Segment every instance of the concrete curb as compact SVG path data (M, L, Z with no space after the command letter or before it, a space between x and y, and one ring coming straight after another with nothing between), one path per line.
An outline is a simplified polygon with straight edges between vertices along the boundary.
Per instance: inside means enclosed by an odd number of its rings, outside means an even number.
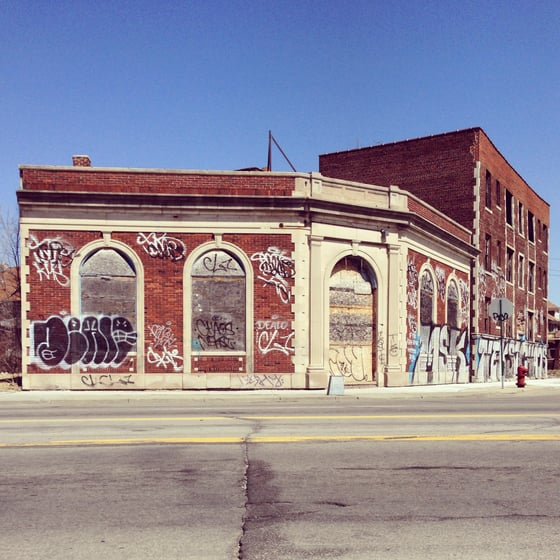
M230 390L148 391L114 390L92 391L24 391L13 389L0 392L0 402L36 403L40 402L44 403L66 401L70 402L160 400L224 400L270 398L280 400L299 398L326 398L330 399L361 398L390 398L398 397L421 398L451 395L489 394L496 395L529 394L537 391L548 392L560 389L560 378L548 378L546 379L528 379L524 388L518 388L514 381L506 381L503 388L500 382L421 386L354 388L345 388L343 395L327 395L326 390L304 390L260 389L236 391Z

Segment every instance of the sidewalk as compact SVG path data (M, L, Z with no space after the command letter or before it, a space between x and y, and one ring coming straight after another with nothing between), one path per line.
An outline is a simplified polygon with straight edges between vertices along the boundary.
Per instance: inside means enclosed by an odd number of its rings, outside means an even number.
M0 391L0 406L2 402L34 403L41 402L45 403L59 401L140 400L156 399L161 400L182 400L237 399L242 398L253 399L264 397L282 400L288 398L326 398L330 399L343 398L384 398L399 397L422 398L435 396L480 394L505 395L558 391L560 397L560 377L551 377L544 379L527 379L525 388L518 388L513 380L505 381L503 389L500 382L420 386L390 387L344 388L343 395L327 395L326 389L314 390L285 390L279 389L235 390L206 390L172 391L168 390L154 391L109 390L95 391L30 391L12 390Z

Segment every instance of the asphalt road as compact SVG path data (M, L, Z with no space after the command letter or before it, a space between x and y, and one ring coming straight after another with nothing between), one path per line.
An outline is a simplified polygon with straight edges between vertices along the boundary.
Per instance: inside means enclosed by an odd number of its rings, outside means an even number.
M560 391L555 391L393 395L389 398L276 395L113 395L2 399L0 407L0 549L5 559L170 559L400 559L557 559L560 555Z

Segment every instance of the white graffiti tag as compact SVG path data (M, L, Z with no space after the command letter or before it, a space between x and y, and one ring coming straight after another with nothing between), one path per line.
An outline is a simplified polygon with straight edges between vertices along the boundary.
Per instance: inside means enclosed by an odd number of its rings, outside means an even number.
M179 351L177 347L177 340L171 328L171 321L164 324L155 324L148 327L153 340L152 344L148 346L147 357L148 363L157 365L155 367L162 367L166 370L169 365L177 372L182 370L183 357L179 355Z
M33 265L37 271L41 280L45 279L56 281L59 285L64 286L69 285L69 279L64 270L71 264L76 250L73 246L59 238L46 238L41 241L31 235L27 245L31 251L33 261Z
M259 263L259 270L261 274L258 278L268 284L274 286L277 294L284 303L289 303L291 296L291 289L289 281L295 276L295 265L293 259L286 255L286 251L282 250L277 247L268 247L267 252L263 251L255 253L251 256L251 260Z
M277 316L273 316L271 320L261 320L256 322L256 330L258 331L257 342L259 351L263 354L267 354L274 351L279 351L286 355L294 354L294 349L291 342L295 333L288 330L290 323L286 321L279 320Z
M168 259L174 262L181 260L185 257L186 249L185 245L181 240L169 236L165 233L159 235L153 232L149 234L139 233L137 237L137 242L144 250L147 254L154 258Z

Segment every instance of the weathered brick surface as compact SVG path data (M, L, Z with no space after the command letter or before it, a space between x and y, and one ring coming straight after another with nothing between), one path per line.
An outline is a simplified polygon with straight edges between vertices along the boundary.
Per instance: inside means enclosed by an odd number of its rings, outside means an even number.
M473 151L477 129L470 129L456 133L436 135L429 137L334 153L319 156L319 171L325 176L380 185L396 185L415 194L459 223L472 229L474 216L472 202L472 195L474 184L473 172L477 155Z
M291 306L293 302L293 277L289 275L291 269L285 268L286 278L281 290L270 280L271 267L277 267L276 255L283 255L288 261L292 259L293 244L289 235L261 234L225 234L222 242L234 245L251 262L253 282L253 317L247 319L253 323L253 339L254 371L261 373L291 373L295 370L292 361L292 325L294 317ZM190 354L191 342L183 340L185 310L183 306L183 282L189 282L190 271L185 270L185 263L192 251L213 240L212 234L188 233L177 233L173 236L183 242L186 248L185 257L176 261L152 257L142 249L138 241L139 232L114 232L112 240L125 244L131 252L135 253L142 264L144 280L144 310L137 310L144 315L144 348L138 348L136 360L148 360L151 346L155 343L158 330L168 328L174 339L173 347L181 357ZM30 322L43 321L52 316L67 316L71 314L71 289L77 289L77 284L70 282L70 259L63 271L67 278L41 275L33 264L35 251L31 250L26 259L30 271L28 300L30 309L26 317ZM247 358L217 352L210 356L193 352L191 356L191 371L201 373L247 373ZM77 254L89 243L100 239L100 232L35 230L31 233L29 242L34 246L44 246L45 252L51 241L63 243ZM109 368L95 367L95 374L112 373L127 373L133 364L127 361L119 366ZM69 368L55 367L47 370L31 363L28 373L55 372L67 372ZM145 361L144 368L147 373L162 373L156 367ZM270 346L275 343L283 344L286 350L269 352ZM265 259L270 254L269 247L274 251L270 261ZM84 368L87 373L92 368Z
M129 171L125 170L105 170L101 168L48 168L44 167L30 168L23 166L21 170L22 185L25 190L38 190L72 192L113 193L119 192L130 193L157 194L246 195L269 196L290 196L293 190L294 178L267 173L257 175L238 173L222 174L218 173Z
M546 328L546 280L539 281L539 277L546 279L548 268L547 238L549 229L549 205L526 182L497 149L482 129L473 128L465 130L342 152L321 155L319 159L320 171L323 175L349 180L384 185L396 185L409 191L472 231L473 242L480 252L478 277L473 273L475 299L474 304L478 323L472 325L475 331L497 334L496 326L489 322L486 307L489 300L498 297L507 297L515 303L516 322L511 331L514 336L525 333L527 313L533 313L535 317L535 340L546 340ZM411 198L408 206L412 211L433 221L449 231L453 231L453 224L444 224L438 215L429 216L429 210ZM513 282L505 281L505 260L508 246L514 251ZM507 188L512 195L515 203L513 211L513 227L506 224L505 193ZM527 291L529 261L535 265L535 291ZM485 268L485 246L487 234L491 239L491 260L490 271ZM535 242L528 241L528 211L534 215ZM486 171L491 173L491 208L486 207ZM523 205L523 232L518 231L518 203ZM518 259L521 254L524 259L523 282L519 281ZM500 182L500 201L497 201L496 180ZM478 191L476 179L477 166L480 180Z

